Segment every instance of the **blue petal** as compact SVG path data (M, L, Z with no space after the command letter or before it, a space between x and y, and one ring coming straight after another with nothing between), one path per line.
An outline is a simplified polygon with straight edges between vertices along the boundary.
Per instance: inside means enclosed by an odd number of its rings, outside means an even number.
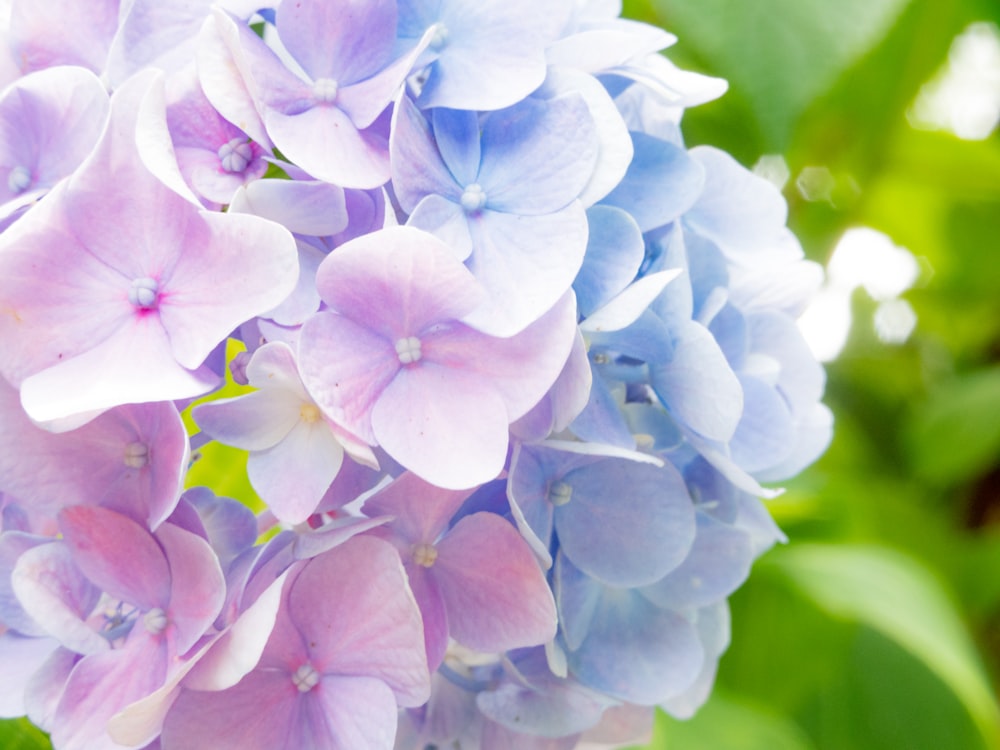
M644 256L643 240L637 224L625 211L609 206L594 206L587 210L589 237L583 265L573 285L581 314L587 316L610 300L634 279Z
M587 637L580 648L567 654L571 674L588 686L625 701L642 705L653 705L687 689L699 675L703 664L704 652L695 628L688 620L675 612L658 608L634 590L604 588L602 595L591 622Z
M691 322L677 332L676 347L672 357L668 362L650 365L651 382L657 394L671 412L691 429L709 439L727 441L733 436L743 411L743 393L739 381L730 368L711 333L701 325Z
M642 133L632 132L634 158L623 180L601 203L624 209L633 215L643 232L665 225L677 218L693 205L703 189L705 177L703 168L681 147Z
M697 520L697 535L689 554L682 564L657 583L642 589L642 594L660 607L681 611L706 606L726 598L747 579L753 557L753 549L750 536L739 529L700 513Z
M555 509L555 525L562 551L578 568L602 582L613 586L634 587L654 582L683 561L694 539L695 526L693 505L680 474L671 466L659 467L619 458L607 458L570 471L558 480L573 489L569 501Z

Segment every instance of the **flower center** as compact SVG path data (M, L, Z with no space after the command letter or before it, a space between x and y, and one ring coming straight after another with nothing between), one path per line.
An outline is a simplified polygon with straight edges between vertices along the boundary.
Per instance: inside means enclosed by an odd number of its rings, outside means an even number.
M300 419L307 424L313 424L320 420L321 416L321 413L319 409L315 404L309 403L304 403L300 408Z
M319 674L311 665L307 663L300 666L292 676L292 681L300 692L307 692L314 688L318 683L320 679Z
M338 96L339 86L336 80L329 78L320 78L315 81L313 85L313 95L317 103L328 104L334 103Z
M25 166L16 166L9 171L8 180L8 187L11 193L15 194L19 194L25 191L32 184L32 177L30 172Z
M158 282L150 277L142 277L132 281L128 294L129 301L133 306L145 309L151 309L156 307L159 295Z
M552 484L549 489L548 496L548 500L555 506L561 506L566 504L570 501L572 494L572 486L564 482L560 481Z
M125 445L124 456L124 463L127 467L135 469L140 469L146 466L149 460L149 449L146 444L139 442L133 442Z
M429 47L435 51L439 52L448 44L449 38L449 32L446 26L442 23L437 23L434 28L434 33L429 43Z
M163 632L167 625L168 621L166 614L161 608L154 608L146 613L143 618L143 622L146 630L152 634L157 635Z
M244 171L252 159L253 155L251 144L242 138L235 138L220 147L217 153L224 171L231 173L240 173Z
M471 214L479 212L486 205L487 197L481 186L477 183L472 183L466 187L461 196L460 203L465 212Z
M405 365L418 362L422 356L420 339L412 336L407 338L401 338L395 342L395 348L400 362Z
M435 562L438 556L438 552L434 546L426 543L422 543L413 547L413 559L415 563L426 568L430 568Z

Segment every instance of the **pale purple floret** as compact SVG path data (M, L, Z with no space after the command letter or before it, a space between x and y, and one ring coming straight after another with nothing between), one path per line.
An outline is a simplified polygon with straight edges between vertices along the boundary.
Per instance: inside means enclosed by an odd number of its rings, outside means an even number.
M391 545L370 537L356 537L306 563L290 581L274 627L258 666L232 688L213 692L185 690L167 716L161 741L164 748L199 750L233 745L250 750L270 750L276 746L330 748L334 750L389 750L393 745L398 707L419 705L427 700L430 690L420 615L410 593L398 555Z
M384 184L390 177L385 111L403 83L421 46L399 57L394 51L397 12L395 0L307 0L283 4L277 11L276 28L294 71L247 26L218 11L203 33L199 67L206 94L220 113L260 141L255 131L259 125L282 154L313 176L344 187L371 188Z
M208 630L220 611L225 596L223 576L215 555L204 540L167 522L153 534L124 516L99 508L78 506L59 513L63 541L36 548L22 555L14 572L14 589L26 610L34 612L42 627L59 625L57 632L76 639L73 644L84 648L84 656L71 668L48 727L57 746L71 750L116 747L106 732L106 723L114 713L160 688L183 663L183 657ZM104 592L105 619L96 611L95 643L81 641L83 621L73 628L71 618L52 619L45 614L68 611L58 600L65 596L67 605L73 587L52 588L46 572L53 563L31 558L35 552L64 555L64 567L71 565L97 590Z
M473 3L462 0L400 0L398 36L403 46L416 46L430 29L430 42L418 61L418 67L427 66L420 74L418 105L422 108L444 107L468 110L495 110L510 106L523 99L543 83L546 73L545 48L568 17L572 4L566 0L549 0L542 4L529 0L483 0Z
M565 298L534 324L510 339L493 338L461 322L484 300L484 291L448 247L431 235L409 227L396 227L376 232L343 245L324 260L317 275L317 287L331 310L316 315L302 327L299 356L302 378L311 396L331 419L370 444L381 446L392 458L430 482L446 488L468 488L494 478L503 467L507 452L508 425L532 408L552 385L567 359L575 337L575 305Z
M156 68L170 73L179 71L189 65L197 50L198 31L215 6L242 19L247 19L259 9L274 6L279 0L130 0L124 11L116 34L109 47L105 75L115 89L138 71L149 68Z
M260 390L238 397L210 402L196 407L194 416L202 430L220 442L250 451L247 467L250 482L278 519L292 525L304 522L314 512L339 471L344 457L343 443L347 442L353 453L373 464L375 460L369 449L325 418L301 382L292 350L280 341L264 345L255 352L246 370L249 384Z
M109 107L109 99L104 87L94 74L81 67L60 66L28 75L18 80L0 96L0 223L19 209L37 200L62 179L70 175L83 161L97 142L106 123Z
M511 108L483 115L444 109L434 110L428 119L406 96L396 106L392 139L393 185L402 208L410 214L407 224L441 236L487 290L491 301L470 319L477 327L498 335L512 335L540 317L569 288L582 263L587 244L587 220L579 196L591 178L599 149L594 122L584 98L574 93L549 99L529 98Z
M392 542L400 552L412 589L423 614L428 661L435 669L443 659L449 636L464 646L483 652L500 652L544 643L556 636L556 608L543 575L530 550L513 525L493 513L481 512L464 516L450 527L450 521L470 492L445 491L430 485L408 472L369 499L364 506L365 513L394 516L394 520L374 533Z
M197 194L204 199L208 207L217 208L230 203L237 188L263 176L269 164L263 159L265 152L260 145L249 141L247 135L219 115L204 96L193 65L167 79L167 121L177 160L182 174Z
M189 457L188 441L178 410L169 402L120 406L106 412L87 424L73 431L53 434L32 424L22 409L16 391L0 380L0 490L11 493L35 510L54 514L62 507L81 504L100 505L116 510L155 528L170 515L181 491Z
M110 44L118 28L120 0L93 0L84 4L74 0L47 0L41 3L30 0L14 0L10 4L10 45L23 73L60 65L77 65L99 74L104 70Z
M185 398L199 395L218 385L218 376L204 365L209 354L238 324L278 304L293 288L297 274L294 240L284 228L253 216L207 214L179 196L145 168L136 143L136 123L147 96L157 84L157 75L142 75L115 92L111 125L85 165L0 237L0 339L5 351L0 374L21 389L22 404L35 420L84 419L119 404Z

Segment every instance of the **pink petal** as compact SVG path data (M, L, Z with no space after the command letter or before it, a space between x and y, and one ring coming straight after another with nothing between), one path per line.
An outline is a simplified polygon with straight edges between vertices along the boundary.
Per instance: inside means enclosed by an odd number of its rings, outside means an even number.
M390 178L389 158L387 137L381 133L377 125L362 129L357 128L349 116L335 105L321 104L295 114L288 114L272 109L265 109L264 120L269 136L285 156L314 177L347 188L374 188L385 184Z
M204 635L220 612L225 598L225 582L217 557L207 542L201 538L170 523L165 523L159 527L155 535L165 553L171 577L170 601L167 610L168 619L178 630L176 638L176 654L183 654L200 638Z
M519 418L537 403L556 380L566 363L577 336L575 298L568 293L548 312L521 332L508 338L496 338L462 326L457 326L444 335L428 337L424 346L425 358L465 372L479 381L488 382L501 396L511 421Z
M107 338L134 313L127 299L128 286L131 280L88 253L75 236L65 210L65 183L57 187L27 214L0 235L0 339L3 343L4 355L0 360L0 375L17 387L28 376L78 354Z
M451 636L464 645L480 651L495 652L543 644L555 637L557 619L554 600L540 568L530 549L512 525L498 516L488 513L476 513L461 520L437 545L438 557L432 569L445 603Z
M278 224L249 215L199 212L202 224L183 236L180 254L169 276L164 278L160 317L170 336L172 352L180 364L191 369L198 367L219 342L243 322L276 306L294 289L298 275L298 255L292 234Z
M406 577L395 549L387 543L371 537L357 536L308 563L292 587L289 596L289 611L303 637L310 645L314 667L323 674L366 675L376 677L390 686L402 706L416 706L427 700L430 689L421 618L406 582Z
M314 512L339 471L343 460L344 450L325 421L321 419L316 422L299 421L281 441L266 450L252 453L249 458L247 468L251 484L279 520L293 525L305 522Z
M53 745L66 750L103 750L113 748L105 728L109 719L122 708L154 692L164 681L166 673L165 653L156 639L145 637L134 641L126 647L86 657L77 664L71 673L57 708L52 733Z
M48 634L57 639L62 646L82 654L99 653L109 649L108 641L86 622L99 598L100 592L87 580L73 561L69 549L62 543L40 545L21 554L11 576L11 586L21 606Z
M107 340L83 353L29 377L22 384L21 396L23 408L35 421L43 422L77 414L96 413L121 404L185 399L199 396L217 387L221 379L205 367L192 371L179 365L170 352L170 343L156 315L137 315Z
M405 472L366 501L362 510L370 516L381 515L393 516L392 530L409 543L433 543L447 527L449 522L461 505L471 493L467 490L447 490L428 483L412 472Z
M336 676L323 676L315 690L300 698L298 718L289 739L290 746L320 750L339 750L344 749L373 750L392 747L395 736L398 708L392 690L381 680L363 676Z
M282 391L268 390L254 392L229 399L221 399L200 404L193 411L194 419L203 432L222 443L245 450L256 451L265 450L276 445L287 436L300 420L301 399L292 394Z
M294 730L297 717L297 703L301 695L293 683L289 673L279 670L257 670L250 673L229 690L208 692L185 690L176 701L165 719L161 741L164 747L184 748L188 750L217 750L224 747L239 748L243 750L273 750L287 746L287 739Z
M162 550L147 530L128 518L117 513L97 507L77 506L62 510L59 515L59 525L67 544L72 552L74 562L95 585L113 597L137 606L144 611L158 607L165 608L170 598L171 577L167 561Z
M317 274L317 287L324 301L343 314L393 340L418 333L432 324L462 318L482 302L484 295L472 276L445 244L430 234L408 227L391 227L358 238L340 247L323 262Z
M218 7L205 22L199 34L197 61L200 82L207 99L224 118L235 125L263 147L270 150L271 142L267 135L253 99L256 87L250 74L250 63L242 47L242 39L255 34L246 24L239 24Z
M503 400L489 382L480 377L428 361L422 361L411 367L404 367L382 393L372 410L371 421L375 439L392 458L427 481L448 489L467 489L495 478L503 468L507 452L509 417Z
M302 326L299 350L299 364L302 378L311 396L328 416L351 432L373 444L374 438L370 422L370 413L375 400L401 367L398 356L391 342L348 318L332 312L320 312Z

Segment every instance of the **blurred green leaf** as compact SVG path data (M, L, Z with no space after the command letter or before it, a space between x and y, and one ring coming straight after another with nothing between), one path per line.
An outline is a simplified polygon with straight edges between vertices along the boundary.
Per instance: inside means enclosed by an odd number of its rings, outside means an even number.
M994 367L957 378L935 390L927 402L917 409L905 435L912 469L918 476L941 483L947 483L975 476L995 463L1000 453L1000 367Z
M780 148L787 143L793 123L812 101L835 83L841 73L876 45L884 36L910 0L843 0L837 3L820 0L706 0L695 3L682 0L657 0L653 3L663 23L695 50L748 99L766 142L773 148Z
M27 719L20 718L11 720L0 720L0 747L4 750L48 750L52 747L47 736L31 724Z
M839 673L814 696L810 704L797 714L797 720L823 750L940 750L944 749L981 750L988 747L964 707L944 683L918 659L890 639L869 628L857 628L852 648L844 657Z
M658 713L654 742L648 747L666 750L697 750L703 748L725 750L811 750L814 746L803 731L792 721L738 697L717 691L692 719L684 721L675 719L664 713Z
M808 596L834 616L867 625L892 640L922 662L946 684L962 702L990 748L1000 748L1000 713L979 657L954 606L931 572L914 559L888 548L872 546L807 544L783 549L769 556L766 564L777 568Z

